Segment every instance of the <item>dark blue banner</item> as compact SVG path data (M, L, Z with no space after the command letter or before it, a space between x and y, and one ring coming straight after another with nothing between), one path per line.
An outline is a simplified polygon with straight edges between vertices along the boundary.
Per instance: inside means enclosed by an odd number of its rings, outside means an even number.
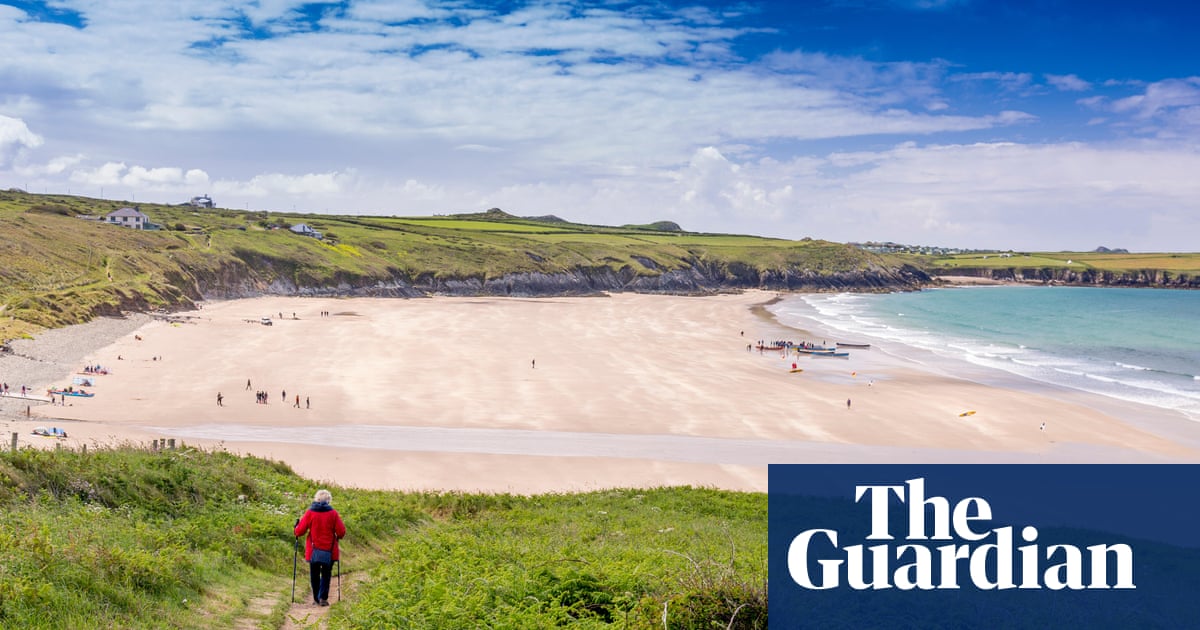
M769 472L769 619L772 628L1199 628L1200 620L1200 465L771 465Z

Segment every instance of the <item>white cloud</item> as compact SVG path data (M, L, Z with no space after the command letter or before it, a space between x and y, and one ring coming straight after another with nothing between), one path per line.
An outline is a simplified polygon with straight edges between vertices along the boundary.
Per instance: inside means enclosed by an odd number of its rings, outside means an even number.
M1116 112L1123 113L1131 112L1138 118L1150 118L1165 112L1179 108L1200 105L1200 76L1186 79L1172 79L1149 84L1144 93L1113 101L1111 109Z
M1079 99L1078 103L1094 110L1120 115L1125 117L1115 117L1110 121L1143 135L1178 139L1195 146L1197 140L1196 133L1200 128L1200 76L1181 79L1169 79L1145 85L1141 93L1115 99L1102 96Z
M4 167L10 164L17 155L24 150L39 147L43 142L42 137L32 132L22 119L0 115L0 167Z
M504 150L498 147L479 144L464 144L455 147L456 150L483 153L498 153Z
M1033 83L1033 76L1029 73L1005 72L980 72L976 73L965 73L953 75L949 78L954 81L963 82L979 81L996 83L1002 90L1010 92L1024 92L1029 90Z
M345 192L354 178L354 173L335 172L309 173L301 175L290 175L278 173L259 174L244 182L229 180L215 181L214 190L219 193L238 196L263 197L275 194L281 194L291 198L300 198L310 195L327 195Z
M347 18L371 22L398 23L419 19L429 19L438 17L446 13L431 7L426 3L418 0L372 0L364 2L354 2L347 10Z
M758 25L727 17L746 8L674 10L660 3L615 10L611 5L568 1L511 5L504 9L472 2L356 0L326 7L318 25L302 16L302 0L184 0L162 3L128 0L56 0L56 6L82 13L85 28L22 19L23 13L0 6L0 174L39 190L78 184L110 187L171 202L209 191L228 206L417 214L502 207L526 214L554 214L589 223L622 223L674 217L694 229L851 239L967 240L993 236L1011 240L1042 238L1029 227L1023 238L997 217L1021 217L1027 227L1086 205L1133 207L1126 194L1144 195L1149 208L1191 207L1182 185L1156 176L1176 172L1161 156L1190 165L1200 123L1200 79L1090 83L1076 76L1018 72L961 72L953 60L877 62L810 51L781 50L753 60L739 57L740 44ZM1143 146L1037 144L1037 137L1064 137L1037 108L1051 87L1068 92L1096 88L1098 96L1077 100L1094 119L1077 121L1095 136L1156 138ZM1100 220L1083 229L1123 229ZM1046 238L1078 233L1061 225Z
M70 156L62 156L56 157L43 164L26 164L14 166L13 171L25 178L47 176L56 176L64 173L70 168L84 161L85 157L81 154L77 154Z
M1090 83L1073 74L1062 75L1046 74L1044 79L1051 85L1061 91L1086 91L1092 88Z
M207 173L199 169L190 169L186 171L178 167L144 167L139 165L129 166L122 162L109 162L95 168L74 170L70 177L71 181L89 186L123 186L135 189L144 189L152 191L185 191L197 186L207 185L209 180Z
M422 3L351 3L344 18L325 17L326 32L292 32L266 39L245 38L234 20L241 13L254 25L293 20L299 0L278 0L249 6L239 3L157 5L142 19L154 19L153 30L128 23L136 5L125 3L80 3L90 26L82 31L56 32L53 51L36 31L52 25L31 26L0 39L0 54L41 77L42 89L70 94L81 124L99 125L116 133L144 131L232 133L247 127L395 138L439 138L453 146L501 146L512 141L564 142L546 153L562 156L562 161L644 158L648 153L622 139L634 135L668 152L658 163L674 163L700 144L741 136L755 140L771 136L814 138L880 133L933 133L944 129L985 128L995 123L986 117L942 116L933 84L941 72L939 64L875 64L820 55L793 56L790 77L727 64L739 30L722 26L713 12L680 17L594 8L579 12L570 4L528 5L505 15ZM911 102L919 113L896 110ZM133 38L132 30L150 31ZM593 121L585 130L578 121Z
M673 174L681 191L677 208L680 216L684 220L707 216L709 224L750 221L756 223L782 219L787 204L793 201L795 190L790 183L777 184L774 179L742 174L743 166L729 161L716 147L703 147L693 155L687 167ZM756 165L751 164L750 168L757 170L769 169L775 165L774 160L765 160Z
M1200 153L1166 147L1097 148L1075 143L1040 145L1001 143L922 146L907 142L888 150L829 155L821 164L767 162L735 164L706 149L685 169L703 184L681 178L681 189L692 195L683 200L707 199L709 208L723 207L729 214L745 214L745 207L755 206L761 228L794 237L811 235L840 240L894 240L922 244L989 247L1089 248L1120 237L1128 248L1153 248L1156 237L1176 249L1195 248L1191 238L1180 234L1168 240L1153 232L1151 217L1200 229L1200 182L1188 174L1200 169Z

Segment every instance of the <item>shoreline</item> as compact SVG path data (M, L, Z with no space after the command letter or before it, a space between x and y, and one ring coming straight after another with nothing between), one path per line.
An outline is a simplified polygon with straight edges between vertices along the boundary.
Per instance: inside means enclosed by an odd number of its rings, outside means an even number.
M192 444L278 459L309 477L357 487L530 493L635 486L706 485L737 490L766 491L766 461L754 459L756 449L783 462L1197 462L1200 454L1186 426L1173 438L1092 408L1085 397L1072 401L853 358L849 361L803 359L804 374L788 374L794 358L746 350L748 342L812 334L779 321L766 307L779 293L758 291L733 295L686 297L615 294L606 298L431 298L409 301L363 298L261 298L208 303L187 324L144 320L83 357L115 370L96 379L96 397L34 408L29 420L7 413L2 420L25 444L102 445L175 437ZM32 425L67 427L69 440L28 437ZM1037 417L1056 417L1052 434L1039 431ZM254 392L268 390L269 404L255 404ZM967 407L979 411L967 421L958 416ZM268 313L275 319L273 327L258 323Z
M892 340L874 340L871 351L887 356L893 364L908 367L917 364L917 369L930 371L990 387L1047 396L1069 404L1085 406L1192 448L1200 449L1200 418L1179 409L1168 408L1063 384L1038 379L1028 375L995 367L980 365L963 359L934 354L931 350ZM821 321L815 312L797 315L801 320L798 330L813 329L819 337L838 338L847 334ZM1028 286L1028 283L1001 281L987 286ZM772 311L772 315L778 318L779 313Z

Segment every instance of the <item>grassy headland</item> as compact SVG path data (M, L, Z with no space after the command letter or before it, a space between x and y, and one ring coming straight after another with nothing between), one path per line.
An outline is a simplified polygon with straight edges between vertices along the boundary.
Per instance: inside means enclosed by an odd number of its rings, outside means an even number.
M580 627L659 628L666 622L671 628L766 628L766 495L685 488L532 496L405 493L331 488L350 533L343 546L343 572L369 570L371 577L331 613L331 627L482 627L547 628L570 624ZM288 606L293 557L292 524L306 507L315 486L277 462L190 449L155 452L130 446L84 452L24 449L0 452L0 506L5 516L0 547L0 626L31 628L164 628L279 627ZM307 568L301 559L296 589L302 601L306 594Z
M0 199L0 342L48 328L83 322L98 315L188 306L198 299L278 295L415 296L433 294L472 295L587 295L611 290L684 294L753 288L776 290L902 290L929 285L932 275L970 275L1009 280L1082 284L1200 288L1200 254L1047 253L935 256L872 253L851 245L808 239L798 241L751 236L686 232L670 221L617 227L568 223L553 216L521 218L497 210L448 216L410 217L324 215L136 204L161 230L139 231L105 224L99 219L130 202L4 191ZM293 233L288 227L303 223L322 233L320 239Z
M1030 282L1054 282L1079 285L1200 288L1200 253L1138 253L1103 251L1099 252L1030 252L1024 253L1002 252L985 253L977 252L939 256L925 255L907 255L913 264L922 268L932 275L960 275Z
M105 224L97 219L131 203L60 195L35 195L8 190L0 198L0 340L88 320L95 315L189 305L194 300L272 294L380 295L471 294L508 295L588 294L616 290L693 294L733 288L897 288L917 286L928 278L896 257L873 254L847 245L815 240L792 241L751 236L689 233L664 223L619 227L572 224L552 217L524 219L498 211L463 215L410 218L279 213L137 204L161 230L139 231ZM322 233L321 240L293 233L286 228L303 222Z

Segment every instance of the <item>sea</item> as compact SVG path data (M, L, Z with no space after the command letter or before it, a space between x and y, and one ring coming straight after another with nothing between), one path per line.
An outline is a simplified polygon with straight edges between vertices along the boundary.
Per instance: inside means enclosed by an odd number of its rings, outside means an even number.
M770 307L782 323L803 329L821 330L841 341L872 344L872 352L881 352L953 373L958 371L988 380L988 375L1077 390L1174 411L1200 423L1200 291L1149 289L1002 285L953 287L889 294L810 294L791 296Z

